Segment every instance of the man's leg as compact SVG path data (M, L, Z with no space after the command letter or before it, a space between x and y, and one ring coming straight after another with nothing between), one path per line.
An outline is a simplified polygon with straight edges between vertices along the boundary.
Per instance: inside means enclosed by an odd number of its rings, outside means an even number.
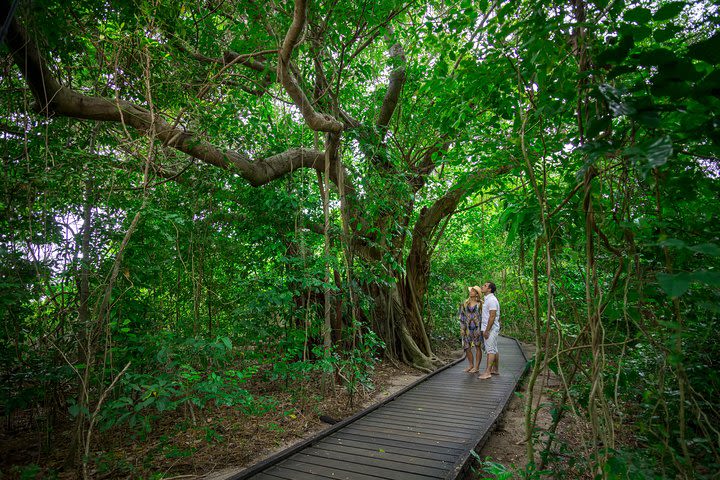
M492 330L489 334L488 338L485 339L485 345L487 353L487 363L485 371L477 378L486 379L490 378L492 374L493 368L498 360L497 356L498 352L497 345L497 340L498 334L497 330Z
M499 352L495 354L495 361L491 371L492 374L499 375Z
M491 373L490 369L493 364L495 360L496 354L491 353L487 353L487 363L486 370L477 378L482 379L487 379L491 378Z

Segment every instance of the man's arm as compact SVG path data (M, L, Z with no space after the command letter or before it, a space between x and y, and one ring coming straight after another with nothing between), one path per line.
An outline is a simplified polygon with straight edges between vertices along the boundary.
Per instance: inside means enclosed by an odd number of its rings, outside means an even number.
M488 323L486 329L484 333L484 337L487 339L488 337L495 320L497 312L497 310L490 310L489 312L489 316Z

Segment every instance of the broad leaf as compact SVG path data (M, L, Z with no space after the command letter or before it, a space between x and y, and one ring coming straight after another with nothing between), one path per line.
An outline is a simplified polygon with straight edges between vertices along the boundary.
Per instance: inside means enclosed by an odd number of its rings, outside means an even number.
M678 16L686 6L686 2L673 2L662 5L657 12L653 15L653 19L660 22L669 20Z
M657 279L660 286L667 295L674 298L679 297L687 291L692 281L692 274L685 272L676 274L657 273Z
M651 169L659 167L665 164L673 152L672 141L668 135L656 139L639 144L626 150L626 154L633 160L643 176L647 174Z
M637 7L627 11L623 17L625 21L631 22L635 22L639 24L643 24L648 22L652 20L652 14L650 10L646 8L642 7Z
M693 58L699 59L715 65L720 63L720 33L715 33L712 37L689 46L688 50L688 54Z

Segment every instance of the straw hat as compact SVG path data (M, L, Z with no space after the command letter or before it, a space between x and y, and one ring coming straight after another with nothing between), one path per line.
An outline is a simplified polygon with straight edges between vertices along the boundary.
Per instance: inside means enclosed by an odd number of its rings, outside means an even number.
M480 287L476 285L477 286L468 287L469 295L472 295L472 290L475 290L479 296L482 294L481 288Z

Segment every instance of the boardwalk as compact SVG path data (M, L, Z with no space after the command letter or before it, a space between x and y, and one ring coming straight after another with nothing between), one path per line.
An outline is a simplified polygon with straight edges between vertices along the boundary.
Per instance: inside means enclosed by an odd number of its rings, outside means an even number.
M382 403L332 427L318 436L281 453L230 478L232 479L275 480L283 479L298 480L325 478L363 480L395 479L406 480L454 479L462 472L470 456L470 450L483 443L514 391L527 362L517 342L511 338L501 337L499 343L501 355L501 375L484 381L464 372L466 361L458 362L424 378Z

